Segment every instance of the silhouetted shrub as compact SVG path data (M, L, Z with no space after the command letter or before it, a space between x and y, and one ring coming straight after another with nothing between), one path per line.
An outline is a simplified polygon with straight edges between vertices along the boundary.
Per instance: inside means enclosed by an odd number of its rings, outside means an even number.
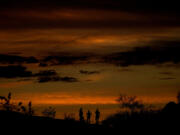
M139 110L143 110L145 106L144 105L144 104L139 101L136 96L130 96L124 95L120 95L116 101L120 104L120 107L128 109L132 112Z
M12 111L13 107L13 106L14 105L10 104L11 98L11 92L10 94L9 92L7 97L4 96L0 96L2 107L4 109L7 111Z
M55 118L56 114L56 112L55 108L50 107L45 109L42 111L42 113L45 117L54 118Z
M75 114L74 113L70 113L70 114L65 113L64 116L64 120L68 120L75 121Z

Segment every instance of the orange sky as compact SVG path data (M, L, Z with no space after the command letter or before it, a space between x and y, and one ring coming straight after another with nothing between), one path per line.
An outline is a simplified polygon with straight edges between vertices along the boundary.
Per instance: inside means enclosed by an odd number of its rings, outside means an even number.
M168 4L164 6L158 6L158 2L152 5L159 7L150 9L146 3L141 2L142 5L131 2L106 1L99 3L101 1L83 1L79 0L72 4L67 5L66 1L45 2L41 0L37 3L33 0L28 4L23 2L19 3L14 1L10 4L0 5L0 18L3 18L0 24L0 53L2 60L0 57L0 95L6 95L10 91L13 93L15 100L21 100L25 102L30 100L37 104L110 104L115 103L115 100L119 94L135 95L141 98L145 102L153 103L166 102L171 100L175 101L175 95L180 89L180 75L179 66L180 60L179 56L180 30L179 8L165 8ZM19 76L14 73L14 76L4 74L7 67L14 65L21 65L27 69L15 69L22 74L26 72L26 76ZM53 70L55 75L39 75L38 71ZM39 62L31 63L26 63L29 56L36 58ZM38 66L43 63L48 64L45 66ZM32 75L27 75L28 70ZM18 62L19 59L25 62ZM9 55L15 58L9 58ZM22 59L16 56L24 57ZM47 82L40 82L45 80Z
M71 94L65 93L43 93L45 94L40 93L30 94L32 93L29 93L25 94L18 94L13 96L14 100L13 98L12 102L20 102L20 101L26 104L30 101L31 101L36 105L49 105L47 104L56 105L65 105L82 104L117 104L117 100L118 96L107 96L109 95L103 96L87 96L79 95L75 93L70 95ZM176 103L176 95L164 95L160 97L159 96L155 96L151 97L147 96L139 96L138 99L139 100L146 104L161 104L166 103L170 101L175 101ZM29 98L30 97L32 98Z

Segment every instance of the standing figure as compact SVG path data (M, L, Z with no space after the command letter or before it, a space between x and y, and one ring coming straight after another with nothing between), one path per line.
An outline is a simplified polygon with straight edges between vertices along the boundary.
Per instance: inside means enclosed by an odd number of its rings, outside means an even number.
M100 114L100 113L99 109L96 109L95 114L95 118L96 124L99 124Z
M91 114L90 110L88 110L87 115L87 123L90 124L90 121L92 113Z
M80 122L83 122L84 121L83 110L84 109L80 108L79 113L79 118Z
M28 113L31 117L32 116L34 112L32 108L32 104L31 100L28 104Z

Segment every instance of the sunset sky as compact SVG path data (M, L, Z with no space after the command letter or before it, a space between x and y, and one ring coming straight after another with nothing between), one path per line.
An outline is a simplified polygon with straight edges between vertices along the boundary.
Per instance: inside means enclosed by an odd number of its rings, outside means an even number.
M14 101L22 101L26 102L30 100L35 104L114 104L119 94L136 95L145 102L152 103L165 103L176 98L176 94L180 89L180 9L178 3L171 1L167 2L163 0L71 0L1 0L0 5L0 95L7 95L8 92L12 92Z

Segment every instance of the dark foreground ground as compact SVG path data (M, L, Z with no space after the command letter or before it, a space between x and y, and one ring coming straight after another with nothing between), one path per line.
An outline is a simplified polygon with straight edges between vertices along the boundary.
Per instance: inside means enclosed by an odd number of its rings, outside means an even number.
M145 112L129 114L116 114L103 121L100 125L94 124L86 124L85 122L81 122L73 120L69 120L53 119L45 117L33 116L22 114L17 112L7 111L0 111L0 131L5 130L6 133L23 134L29 134L27 133L35 134L39 133L42 134L46 133L55 134L70 134L68 133L75 134L122 134L126 133L141 134L163 134L167 132L171 134L178 134L180 127L180 108L178 104L169 103L163 110L156 112Z

